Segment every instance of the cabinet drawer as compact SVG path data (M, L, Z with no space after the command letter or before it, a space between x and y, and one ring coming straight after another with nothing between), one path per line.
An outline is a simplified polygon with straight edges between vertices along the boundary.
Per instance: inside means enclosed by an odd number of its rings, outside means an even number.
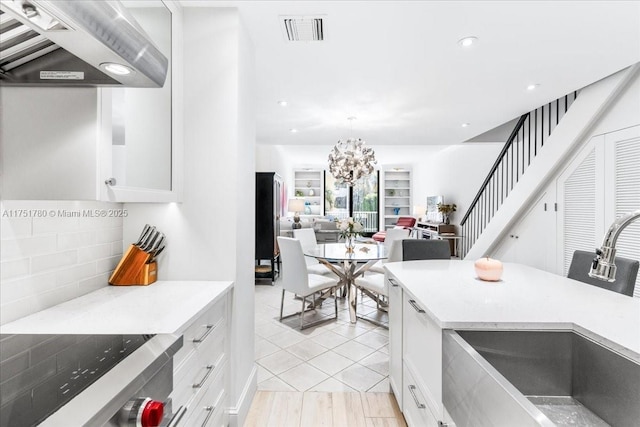
M226 317L226 305L224 300L217 303L203 314L186 328L183 332L177 331L183 335L184 344L182 348L178 351L174 357L174 366L179 366L186 357L193 351L212 339L211 336L218 327L223 324Z
M194 352L174 373L174 388L172 395L175 405L180 406L186 404L203 390L206 389L212 378L221 370L225 360L224 346L225 344L224 335L218 336L205 347Z
M226 362L220 368L206 390L189 404L188 413L184 426L197 427L203 426L212 427L214 426L219 427L223 425L224 414L226 407L226 392L225 388L226 378Z
M438 419L431 411L427 404L423 387L419 383L407 365L403 367L403 413L409 427L438 427Z
M406 291L403 298L403 365L409 364L417 379L425 385L424 390L426 403L435 414L442 414L442 330L421 307L419 302L415 301ZM406 383L403 389L403 393L407 393Z

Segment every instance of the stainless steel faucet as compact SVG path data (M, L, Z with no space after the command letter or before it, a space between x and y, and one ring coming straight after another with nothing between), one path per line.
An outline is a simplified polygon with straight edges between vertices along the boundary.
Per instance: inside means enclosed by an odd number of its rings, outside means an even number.
M640 209L620 217L612 224L605 235L601 248L596 249L596 256L593 261L589 274L590 277L596 278L605 281L614 282L616 273L615 258L615 247L617 239L623 229L636 220L640 219Z

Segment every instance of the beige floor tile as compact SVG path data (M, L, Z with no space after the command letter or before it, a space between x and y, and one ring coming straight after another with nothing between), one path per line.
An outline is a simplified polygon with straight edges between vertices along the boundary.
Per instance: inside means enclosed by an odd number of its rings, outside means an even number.
M324 333L316 336L312 338L313 341L325 347L330 349L349 341L348 339L332 331L328 331Z
M329 375L333 375L341 371L354 363L352 360L336 353L332 351L328 351L308 361L308 363L316 367Z
M325 380L330 377L328 375L316 368L306 363L303 363L283 373L279 374L279 378L299 391L305 391Z
M260 365L257 365L257 382L260 383L270 378L274 377L274 374L269 371Z
M367 332L369 330L363 327L358 323L354 324L345 324L335 327L332 331L341 335L347 338L352 339L357 337Z
M359 391L365 391L381 381L385 377L359 364L355 364L334 375L334 378Z
M275 335L270 337L269 341L274 344L281 348L285 348L293 345L305 340L305 337L297 332L288 330L289 331L284 331Z
M358 363L381 374L381 375L388 376L389 372L389 356L381 352L375 352L359 361Z
M368 390L366 391L368 392L385 393L391 393L391 389L388 376Z
M314 342L309 339L305 339L305 340L301 342L291 346L287 347L286 350L302 360L307 361L327 351L328 349L321 345Z
M260 339L255 342L255 358L260 359L278 351L282 349L271 342L265 339Z
M261 359L256 362L276 375L278 375L302 363L303 361L292 354L284 350L279 351L274 353Z
M331 377L311 388L309 391L330 392L353 392L357 391L332 377Z
M263 338L268 338L275 335L286 331L285 327L275 323L270 322L255 327L255 333Z
M287 384L279 378L274 376L274 377L268 379L258 384L258 390L263 391L297 391L293 387Z
M356 362L360 360L373 353L375 350L365 345L352 340L345 343L339 346L334 348L333 351Z
M354 341L365 345L375 349L378 349L388 344L388 338L373 331L368 332L354 339Z

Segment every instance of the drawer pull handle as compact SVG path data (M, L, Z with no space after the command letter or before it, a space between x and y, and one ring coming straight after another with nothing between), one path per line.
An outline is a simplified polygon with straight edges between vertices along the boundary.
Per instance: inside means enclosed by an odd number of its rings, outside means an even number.
M425 311L421 308L419 307L415 301L416 300L409 300L409 304L419 313L425 313Z
M169 427L177 427L185 413L186 413L187 409L185 406L181 406L178 410L173 416L169 422L170 423L166 426Z
M213 371L214 367L214 365L207 365L205 369L207 370L207 371L204 376L200 382L192 385L193 388L200 388L202 387L204 383Z
M391 284L393 287L397 287L399 286L397 282L391 278L388 279L388 280Z
M409 385L408 388L413 398L416 405L419 409L423 409L427 407L422 403L420 403L415 393L416 387L415 385Z
M206 326L206 330L202 336L198 338L194 338L192 341L195 343L200 343L204 341L213 330L214 329L213 326L215 325L211 325L207 324Z
M201 427L205 427L207 424L212 415L213 415L215 407L213 406L205 406L203 409L208 412L208 413L206 417L201 425Z

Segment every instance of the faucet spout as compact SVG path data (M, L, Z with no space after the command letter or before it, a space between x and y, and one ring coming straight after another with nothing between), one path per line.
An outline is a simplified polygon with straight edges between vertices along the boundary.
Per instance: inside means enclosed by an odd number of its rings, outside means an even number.
M595 278L605 281L611 282L615 281L616 270L615 261L616 244L619 234L631 223L640 219L640 209L624 215L617 219L609 228L603 240L602 247L596 250L596 256L590 269L589 276Z

